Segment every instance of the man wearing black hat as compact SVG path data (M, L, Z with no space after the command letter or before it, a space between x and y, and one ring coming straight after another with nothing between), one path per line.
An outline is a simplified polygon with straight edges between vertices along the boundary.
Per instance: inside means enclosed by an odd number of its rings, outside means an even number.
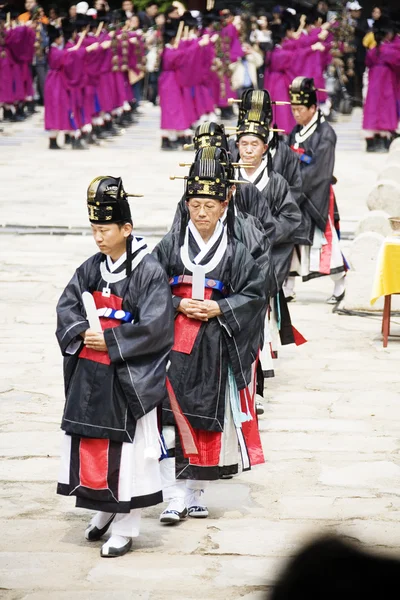
M161 482L159 468L160 448L157 423L157 409L165 400L167 393L165 381L167 360L173 340L173 311L170 291L164 270L148 252L145 240L132 236L132 219L126 193L119 178L105 176L94 179L88 187L87 204L93 236L100 251L80 266L62 294L57 306L58 325L56 334L64 359L66 401L61 427L64 431L61 466L57 490L59 494L76 496L76 506L98 511L85 531L87 541L99 540L111 526L111 536L101 549L102 557L121 556L130 550L133 538L139 535L141 509L162 502Z
M259 347L261 332L260 321L265 305L265 283L263 274L246 248L233 235L233 206L229 203L234 185L224 164L207 153L194 162L186 179L186 198L189 220L178 230L170 231L156 247L154 253L165 269L170 279L176 316L174 345L170 357L168 376L170 391L170 402L164 406L164 438L171 457L162 461L164 499L171 501L160 517L160 522L168 524L176 523L188 516L195 518L208 517L208 508L200 501L206 482L236 475L240 461L244 470L264 461L254 410L254 390L250 384L254 375L256 357L252 350Z
M317 91L312 78L296 77L290 87L292 111L297 124L289 136L289 144L299 157L303 181L301 206L303 215L303 227L309 230L309 237L312 245L300 245L294 254L291 269L295 274L302 275L303 281L329 274L335 282L333 294L326 302L336 304L343 299L345 291L345 264L340 249L337 231L339 224L339 216L332 185L335 156L336 134L319 109L317 103ZM291 299L294 294L294 277L290 277L285 286L285 295Z

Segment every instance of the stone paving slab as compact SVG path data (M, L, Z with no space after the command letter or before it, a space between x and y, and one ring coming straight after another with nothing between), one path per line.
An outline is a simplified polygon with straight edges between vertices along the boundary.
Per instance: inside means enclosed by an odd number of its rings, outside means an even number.
M62 362L55 338L55 303L75 268L96 250L90 235L6 235L0 235L0 505L0 596L6 600L129 599L250 600L264 598L282 564L304 540L318 532L336 531L379 549L399 552L400 526L399 470L400 466L400 340L392 338L387 349L382 348L379 318L360 318L337 315L324 302L331 292L331 283L328 278L297 285L297 302L290 306L293 323L309 341L300 347L280 347L275 379L266 380L266 412L259 422L266 463L231 480L212 485L206 495L211 517L205 521L189 520L176 528L164 528L157 522L161 506L144 511L143 534L135 543L135 550L118 561L105 561L98 556L101 543L87 544L82 535L91 513L74 508L74 499L55 495L61 432L59 426L63 407ZM86 227L85 191L89 180L100 172L124 175L128 191L146 191L146 198L136 199L132 205L136 226L148 229L149 222L157 234L148 240L151 247L170 223L183 182L169 182L168 174L180 172L176 162L187 161L188 153L159 153L157 130L158 111L148 108L146 118L138 127L105 147L78 154L68 151L49 155L38 115L30 124L12 127L12 142L18 143L0 154L0 172L5 188L0 199L1 223L74 225ZM364 154L357 130L357 110L352 118L335 125L339 135L337 166L339 203L345 219L363 214L366 191L386 158ZM400 333L400 318L394 318L393 331Z

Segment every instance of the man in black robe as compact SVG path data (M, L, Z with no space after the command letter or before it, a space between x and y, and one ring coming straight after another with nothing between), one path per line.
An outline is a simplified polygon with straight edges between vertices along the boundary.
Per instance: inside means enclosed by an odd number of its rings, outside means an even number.
M271 100L268 90L255 90L251 89L245 91L238 102L239 108L237 128L241 126L247 114L257 106L261 106L263 115L264 124L268 127L269 133L266 150L264 156L267 162L267 167L269 175L273 171L279 174L288 182L293 199L298 203L301 195L301 173L297 158L295 154L279 137L276 130L272 130L271 125L273 121L272 105L276 102ZM237 136L229 138L229 149L231 153L233 161L238 161L240 157L237 142Z
M169 402L163 406L164 424L163 435L171 456L162 461L164 499L170 500L168 508L159 516L162 523L176 523L187 516L203 518L208 516L208 509L199 499L207 481L230 477L237 473L240 457L244 470L264 461L254 408L254 376L256 361L255 349L259 347L261 335L261 319L265 305L265 282L262 272L244 245L235 238L232 230L233 206L228 203L233 191L232 181L228 179L225 165L216 160L206 158L193 162L186 184L186 198L190 219L184 230L171 230L155 248L154 255L164 267L170 279L176 316L175 323L175 339L168 372ZM222 220L228 210L226 222Z
M332 296L326 301L331 304L336 304L343 299L345 291L345 264L340 250L338 234L339 228L339 216L332 184L334 180L333 174L335 158L336 134L317 106L317 92L312 78L296 77L290 87L292 111L297 123L289 137L289 145L298 155L302 176L302 188L301 207L303 215L303 228L309 231L308 236L312 245L301 244L295 251L291 269L294 274L302 275L303 281L330 274L335 283ZM289 298L294 298L294 277L290 277L285 285L285 295Z
M173 310L169 285L164 270L149 253L143 238L133 237L131 213L121 179L107 176L97 178L89 185L87 199L89 216L95 241L100 251L79 266L57 304L57 338L63 355L66 400L61 427L64 431L61 467L57 492L63 495L76 495L76 506L98 511L84 534L88 541L98 540L111 527L111 536L101 549L101 557L121 556L131 548L133 538L139 535L141 508L163 502L159 466L160 452L157 411L167 396L166 381L167 358L173 342Z

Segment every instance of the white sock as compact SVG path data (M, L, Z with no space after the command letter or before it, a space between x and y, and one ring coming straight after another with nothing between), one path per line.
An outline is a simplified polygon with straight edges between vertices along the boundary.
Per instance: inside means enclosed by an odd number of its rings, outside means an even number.
M183 511L186 507L185 499L183 498L175 498L171 499L166 510L174 510L180 513L183 512Z
M108 540L102 547L103 553L110 548L120 548L126 545L130 539L130 538L124 536L116 535L112 535Z
M285 297L292 296L293 296L294 292L295 284L295 277L290 277L289 275L285 281L283 286L283 290Z
M205 506L203 501L202 503L201 501L201 497L204 491L205 490L199 489L193 489L195 490L188 489L187 491L186 502L188 508L189 508L193 506Z
M335 282L333 294L334 295L337 297L338 297L344 292L345 288L345 276L342 276L341 278L336 281Z
M106 525L113 515L113 513L98 511L90 521L90 525L92 525L98 528L99 529L101 529Z

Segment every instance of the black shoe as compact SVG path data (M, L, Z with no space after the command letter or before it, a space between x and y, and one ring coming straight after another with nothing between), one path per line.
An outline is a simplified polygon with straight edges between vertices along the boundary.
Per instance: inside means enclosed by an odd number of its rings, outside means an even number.
M72 149L75 150L88 150L88 147L82 142L81 138L73 138L72 141Z
M102 140L107 139L108 136L107 135L103 129L103 127L101 126L94 126L93 130L95 135L98 140Z
M57 143L57 139L55 138L49 138L49 149L54 150L58 150L62 149Z
M370 153L375 152L375 142L374 138L366 138L366 152Z
M93 131L89 132L90 133L85 134L84 141L89 145L99 145L99 142Z
M164 138L162 138L161 150L165 151L169 151L176 150L177 148L174 142L173 142L167 138L162 137Z
M171 525L176 524L183 520L188 516L188 511L185 507L182 512L168 508L162 512L159 518L160 523Z
M132 539L128 539L130 540L123 546L119 548L116 548L110 547L107 552L106 554L103 550L103 546L101 549L100 554L101 557L118 557L122 556L127 553L131 549L132 545Z
M121 131L114 125L112 121L107 121L105 124L105 131L110 135L114 137L117 136L121 135Z
M35 101L30 101L26 103L27 109L27 111L29 115L30 115L34 114L38 112L35 107Z
M113 514L103 528L100 529L95 526L89 525L85 531L85 539L89 541L97 541L107 532L113 521L115 517L115 514Z
M230 106L222 108L221 109L221 119L224 120L230 120L234 118L233 108Z
M70 145L72 143L72 139L71 135L66 133L64 137L64 145Z
M389 150L385 143L385 138L381 137L378 133L374 137L375 150L374 151L378 153L387 153Z
M326 303L331 305L335 305L342 301L344 299L345 295L345 290L343 293L338 296L334 295L327 299Z

